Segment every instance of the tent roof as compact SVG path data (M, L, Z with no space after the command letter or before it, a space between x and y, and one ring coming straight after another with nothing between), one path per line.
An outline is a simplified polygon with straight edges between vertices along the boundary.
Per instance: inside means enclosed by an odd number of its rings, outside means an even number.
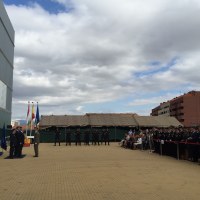
M41 128L45 128L53 126L61 127L78 126L89 126L87 125L94 126L120 126L133 127L137 126L144 127L166 127L175 126L173 127L183 126L175 117L159 116L138 116L137 114L131 113L88 113L85 115L52 115L46 116L48 115L42 115L41 118L40 126Z
M125 114L119 113L120 114L116 113L89 113L85 115L87 115L89 119L89 124L92 126L137 126L137 124L133 116L135 115L132 113L123 113Z
M88 122L88 117L84 115L54 115L46 116L42 115L41 118L40 127L47 127L56 126L60 127L77 126L85 126L89 125Z
M135 119L139 126L144 127L166 127L175 126L173 127L183 126L175 117L163 116L135 116Z

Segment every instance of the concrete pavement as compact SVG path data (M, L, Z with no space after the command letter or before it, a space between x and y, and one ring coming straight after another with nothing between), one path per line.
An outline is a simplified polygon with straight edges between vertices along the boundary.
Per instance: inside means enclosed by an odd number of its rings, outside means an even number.
M8 155L7 151L0 159L0 200L65 200L100 200L104 199L112 200L116 199L137 200L143 200L147 199L154 200L176 200L181 200L185 199L192 200L196 200L200 198L200 166L196 164L186 161L179 161L173 158L161 156L147 151L133 150L129 150L119 147L117 143L111 143L111 146L75 146L74 144L70 147L63 144L60 146L53 146L53 144L39 144L40 154L38 158L34 158L33 146L24 148L23 153L27 155L22 159L3 159Z

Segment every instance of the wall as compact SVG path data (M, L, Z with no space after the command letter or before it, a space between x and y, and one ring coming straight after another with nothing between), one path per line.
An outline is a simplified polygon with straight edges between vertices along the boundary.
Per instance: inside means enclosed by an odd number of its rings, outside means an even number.
M4 123L7 125L11 124L11 119L12 101L13 81L13 70L14 50L14 30L7 14L4 6L1 0L0 1L0 75L1 87L3 84L3 87L6 86L6 92L3 92L6 94L5 97L1 95L1 97L0 101L6 101L6 107L1 105L5 103L0 103L1 106L0 110L0 128L2 128Z

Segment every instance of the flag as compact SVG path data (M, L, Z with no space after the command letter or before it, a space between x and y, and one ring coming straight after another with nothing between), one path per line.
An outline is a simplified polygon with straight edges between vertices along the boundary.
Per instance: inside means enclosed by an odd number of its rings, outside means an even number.
M39 106L37 101L37 105L36 116L35 121L36 127L37 125L40 121L39 112Z
M27 122L27 126L30 126L31 122L31 117L32 119L30 112L30 102L28 102L28 106L27 115L27 120L26 118Z
M1 146L1 148L5 150L7 150L6 136L5 122L2 130Z
M31 130L30 135L32 132L32 130L33 126L32 128L33 124L33 120L35 120L35 114L34 107L34 103L32 101L32 106L31 119Z
M32 115L32 120L36 119L35 118L34 103L32 101L32 113L31 117Z

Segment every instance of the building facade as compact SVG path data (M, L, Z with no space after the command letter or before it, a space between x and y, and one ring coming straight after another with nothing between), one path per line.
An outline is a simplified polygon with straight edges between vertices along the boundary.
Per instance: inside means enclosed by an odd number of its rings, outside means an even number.
M164 102L160 104L158 111L158 115L169 116L170 116L170 102L168 101L169 102Z
M158 116L158 111L159 113L160 106L156 106L158 107L153 108L151 114L151 116Z
M12 25L10 21L4 6L2 0L0 0L0 128L2 128L4 122L6 126L11 124L11 118L12 102L13 82L13 71L14 51L14 30Z
M158 106L156 107L157 113L157 115L156 115L155 110L155 108L153 109L151 115L155 116L164 114L165 114L166 116L169 111L169 116L173 116L174 117L185 126L187 127L196 126L200 126L200 91L191 91L187 93L178 97L176 97L172 99L165 103L161 103L160 106Z

